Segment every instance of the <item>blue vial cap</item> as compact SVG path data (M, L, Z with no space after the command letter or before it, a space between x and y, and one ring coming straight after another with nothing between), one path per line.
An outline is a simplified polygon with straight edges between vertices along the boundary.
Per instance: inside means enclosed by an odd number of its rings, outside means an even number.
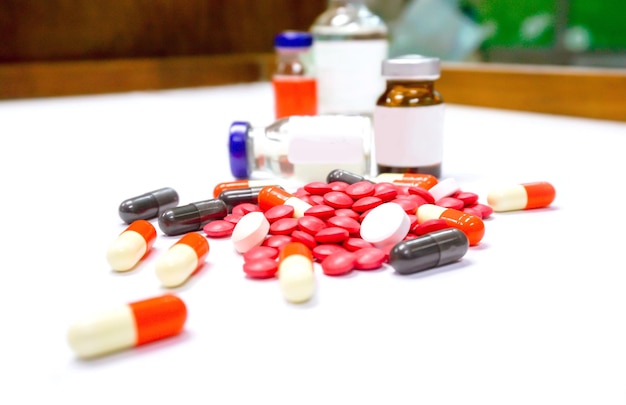
M251 170L248 160L247 144L248 132L251 127L248 122L236 121L231 124L229 132L229 156L231 172L234 177L240 179L249 177Z
M275 47L282 48L294 48L309 47L313 44L313 39L312 34L307 32L295 31L285 31L275 36L274 43Z

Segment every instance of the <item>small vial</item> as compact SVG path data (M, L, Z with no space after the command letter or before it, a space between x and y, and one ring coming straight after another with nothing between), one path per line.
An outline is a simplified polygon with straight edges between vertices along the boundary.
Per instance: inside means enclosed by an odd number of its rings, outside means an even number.
M287 31L276 35L274 42L277 66L272 78L272 85L274 94L275 114L276 119L298 115L317 115L317 89L316 80L309 70L305 60L313 42L312 36L309 32Z
M370 118L360 116L321 115L317 116L293 116L279 120L266 127L253 127L249 122L235 122L230 126L229 143L230 164L232 175L239 179L266 179L270 177L278 177L301 183L324 180L328 172L334 169L344 169L360 175L369 175L371 171L370 151L372 134L372 123Z
M483 237L485 232L484 223L480 217L451 208L447 208L431 204L424 204L419 206L416 212L418 219L418 223L421 224L429 220L436 219L443 219L450 227L458 229L464 232L468 239L470 246L477 245Z
M159 216L158 221L159 227L163 233L169 236L179 235L200 230L210 221L218 219L223 219L228 213L228 209L226 205L222 200L216 199L211 199L173 208L165 211Z
M344 183L353 184L362 181L371 181L366 179L365 177L351 172L343 169L335 169L328 173L326 178L326 182L329 183L337 181L346 182Z
M209 252L209 243L205 237L195 232L191 232L186 234L173 245L156 261L156 274L162 286L170 288L179 286L186 282L191 275L200 268Z
M109 309L77 321L69 327L67 337L70 346L78 357L85 359L93 358L121 350L142 345L179 334L182 330L187 318L187 310L184 302L176 296L168 294L148 299Z
M218 198L221 193L228 190L257 187L261 186L270 185L276 185L276 179L254 180L243 179L241 180L230 181L218 183L214 188L213 193L213 198Z
M112 269L119 272L130 270L146 255L153 245L156 239L156 231L153 225L149 222L145 220L136 220L129 225L116 239L109 247L106 256L108 262Z
M461 230L453 228L449 228L426 234L417 238L403 241L396 244L391 250L389 256L389 263L398 273L405 274L411 274L437 267L457 261L463 257L467 252L469 248L469 242L467 237Z
M179 201L179 197L176 191L172 188L166 187L143 194L126 200L121 203L118 210L121 219L128 224L140 219L146 220L158 217L164 211L177 205Z
M438 178L430 174L422 173L379 173L373 180L378 183L383 182L388 182L400 185L409 185L423 188L428 190L439 182Z
M290 242L283 247L280 251L278 261L278 276L280 287L285 298L288 302L295 303L302 303L310 300L314 294L315 290L315 281L313 265L313 256L311 251L305 244L298 242Z
M228 212L232 212L232 208L240 204L247 203L254 204L258 205L258 199L259 193L264 186L259 186L255 187L226 190L221 193L218 197L218 199L222 200L226 205L228 209ZM277 187L281 188L283 187L273 184Z
M384 81L380 75L380 64L388 55L389 42L388 28L384 21L368 7L365 0L329 0L327 9L314 20L310 29L314 39L312 50L318 86L319 114L359 114L371 117L377 98L384 88Z
M374 143L378 173L427 173L439 178L442 170L444 104L443 99L434 87L434 82L440 75L440 63L438 58L426 57L419 55L407 55L385 60L382 65L382 74L387 80L386 88L377 101L374 113Z
M266 186L261 189L258 198L258 204L262 211L266 211L275 206L282 205L289 205L294 207L294 211L293 218L299 218L303 216L305 211L312 207L312 205L277 186Z
M533 182L514 185L497 188L489 192L487 198L487 203L494 211L499 212L519 210L525 210L548 207L554 201L556 194L555 188L549 182Z

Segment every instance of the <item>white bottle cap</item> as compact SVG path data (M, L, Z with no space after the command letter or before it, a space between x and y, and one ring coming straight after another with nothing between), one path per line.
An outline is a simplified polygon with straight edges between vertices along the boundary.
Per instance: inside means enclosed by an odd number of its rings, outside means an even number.
M384 60L382 64L382 75L386 77L390 77L398 79L413 79L434 80L440 77L440 60L435 57L430 57L419 55L406 55Z

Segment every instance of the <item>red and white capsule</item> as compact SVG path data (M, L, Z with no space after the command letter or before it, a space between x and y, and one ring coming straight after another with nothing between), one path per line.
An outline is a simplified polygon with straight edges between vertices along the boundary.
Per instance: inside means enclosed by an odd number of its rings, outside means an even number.
M106 256L108 262L112 269L119 272L127 271L131 269L144 257L154 244L157 235L155 227L149 222L145 220L135 220L123 231L109 247Z
M280 287L286 300L292 303L302 303L308 301L313 297L316 288L314 273L312 252L307 246L299 242L290 242L281 249L279 254L278 275Z
M159 280L164 287L176 287L182 285L204 262L209 250L209 243L205 237L195 232L191 232L186 234L156 261L156 274Z
M387 182L399 185L409 185L423 188L428 190L438 183L437 177L424 173L381 173L375 177L374 181L377 183Z
M525 210L548 207L554 201L556 194L555 188L549 182L534 182L532 183L525 183L497 188L489 192L487 198L487 203L494 211L499 212L519 210Z
M69 327L67 337L69 345L78 357L85 359L97 357L124 349L138 346L179 334L183 329L187 316L186 306L182 300L176 296L169 294L159 296L108 309L79 320Z
M267 179L249 180L243 179L245 180L238 180L226 182L219 183L214 187L213 194L213 198L218 198L220 194L224 191L238 189L257 187L276 184L276 180Z
M418 207L416 214L418 218L418 223L421 224L427 221L435 219L442 219L451 227L459 229L467 236L470 246L477 245L483 237L485 232L484 223L480 217L451 208L442 207L432 204L424 204Z
M265 186L260 191L258 197L258 201L260 208L264 211L266 211L273 207L280 205L291 205L294 209L293 218L299 218L303 216L305 211L312 207L312 205L277 186Z

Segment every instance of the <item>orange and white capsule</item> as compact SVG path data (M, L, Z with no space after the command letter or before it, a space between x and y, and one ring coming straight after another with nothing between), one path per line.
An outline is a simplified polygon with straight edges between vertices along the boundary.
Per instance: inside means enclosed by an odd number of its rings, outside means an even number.
M305 245L299 242L290 242L283 247L279 253L278 276L281 289L286 300L292 303L302 303L311 299L314 294L316 285L313 268L313 258L311 250Z
M276 184L276 180L269 179L265 179L251 180L244 179L242 180L238 180L220 183L216 185L213 191L213 197L218 198L220 194L224 191L229 190L246 188L259 187Z
M187 307L181 299L173 295L168 294L162 296L151 298L106 310L78 321L71 325L68 331L67 337L69 345L78 357L86 359L100 356L121 350L131 348L179 334L182 330L187 318Z
M381 173L375 177L374 182L378 183L385 182L390 182L399 185L404 185L420 187L428 190L439 182L436 176L424 173Z
M531 183L526 183L502 187L495 189L489 192L487 198L487 203L494 211L499 212L519 210L525 210L548 207L554 201L556 194L554 187L549 182L535 182Z
M485 232L484 222L479 217L455 209L443 207L432 204L424 204L418 207L416 214L418 218L418 223L422 223L434 219L442 219L451 227L459 229L467 236L470 246L477 245L483 237Z
M312 207L312 205L277 186L269 186L266 186L261 189L258 196L258 204L262 211L266 211L275 206L282 205L291 205L294 209L293 218L299 218L303 216L305 211Z
M109 264L113 270L120 272L130 270L143 258L153 245L157 236L155 227L149 222L145 220L136 220L131 223L117 238L109 247L106 256Z
M156 261L156 274L159 280L164 287L176 287L182 285L203 264L209 251L209 244L207 239L203 236L196 232L192 232L186 234L173 245Z

